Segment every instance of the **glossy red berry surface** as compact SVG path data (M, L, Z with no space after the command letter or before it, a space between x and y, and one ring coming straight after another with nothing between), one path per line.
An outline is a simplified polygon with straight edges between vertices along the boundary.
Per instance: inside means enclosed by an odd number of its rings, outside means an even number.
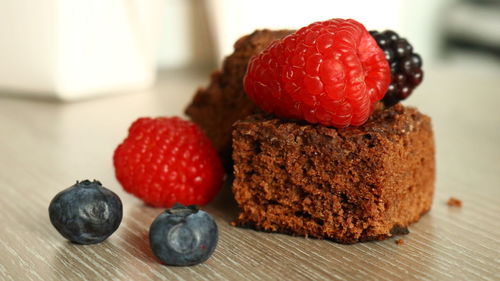
M194 123L182 120L176 117L171 118L161 117L159 118L140 118L131 125L128 136L116 149L113 157L116 177L126 191L135 195L148 204L160 207L170 207L176 202L186 205L203 205L211 201L221 188L223 177L223 170L219 157L209 140Z
M301 119L313 123L319 123L327 126L342 127L352 125L356 126L364 124L372 112L374 104L381 99L387 91L391 76L389 65L382 50L362 24L353 20L334 19L326 21L313 23L280 40L276 41L261 53L250 60L244 82L245 90L252 100L262 109L283 118Z

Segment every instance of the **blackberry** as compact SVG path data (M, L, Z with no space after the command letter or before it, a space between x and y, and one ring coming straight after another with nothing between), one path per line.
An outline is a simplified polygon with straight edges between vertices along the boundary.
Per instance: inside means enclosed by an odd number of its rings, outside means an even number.
M389 63L391 71L391 82L387 91L382 101L385 107L390 107L402 100L406 99L412 92L422 81L423 77L422 64L422 60L419 54L413 52L413 47L405 38L401 38L397 33L391 30L386 30L382 32L374 31L370 31L370 33L374 38L380 48L384 51L386 58Z

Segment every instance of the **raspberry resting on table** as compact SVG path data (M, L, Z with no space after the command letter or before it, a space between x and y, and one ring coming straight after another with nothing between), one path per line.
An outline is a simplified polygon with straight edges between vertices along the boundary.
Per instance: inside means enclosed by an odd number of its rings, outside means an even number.
M209 140L194 123L177 118L158 117L160 118L140 118L131 125L128 137L116 149L114 155L114 162L116 177L126 191L138 197L148 204L159 207L170 207L176 202L186 205L204 205L211 201L217 194L221 187L223 178L223 171L220 159Z
M251 58L244 81L245 91L256 104L263 110L283 118L301 119L313 123L319 123L326 126L345 127L350 125L359 126L366 122L373 110L376 102L382 99L388 88L391 77L388 63L382 50L362 24L354 20L333 19L314 23L282 39L276 41L258 55Z
M422 81L423 77L422 64L422 59L418 54L413 52L413 47L405 38L401 38L397 33L391 30L387 30L382 32L370 31L370 33L374 38L380 48L384 51L386 58L390 65L391 73L391 82L386 94L382 100L386 108L392 106L402 100L406 99L412 92Z

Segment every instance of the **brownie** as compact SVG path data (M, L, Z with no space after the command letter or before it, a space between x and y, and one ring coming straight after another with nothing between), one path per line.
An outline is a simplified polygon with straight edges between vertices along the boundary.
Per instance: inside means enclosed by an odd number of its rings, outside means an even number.
M265 29L256 31L239 39L234 45L234 52L223 61L222 69L212 73L208 87L199 89L185 111L192 121L199 125L212 142L219 153L226 167L231 167L231 154L232 126L234 122L258 111L258 109L248 97L244 91L243 86L243 80L250 57L260 52L275 40L294 32L290 30L281 30L273 31Z
M364 126L339 129L297 121L278 119L268 115L256 114L235 123L233 134L234 181L232 189L240 211L234 224L263 231L276 232L302 236L328 239L347 244L363 241L380 240L399 234L408 234L408 226L430 210L433 198L435 175L435 152L431 119L416 109L398 104L388 109L377 109Z

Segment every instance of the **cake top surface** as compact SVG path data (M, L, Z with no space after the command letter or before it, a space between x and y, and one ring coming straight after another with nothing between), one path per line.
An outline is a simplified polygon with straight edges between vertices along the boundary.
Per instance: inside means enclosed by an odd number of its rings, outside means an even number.
M419 123L429 119L429 117L421 113L415 107L406 107L399 103L389 108L377 108L365 124L357 127L352 126L343 128L328 127L317 124L311 124L302 120L294 120L277 118L269 114L258 114L250 116L243 120L237 122L242 123L259 123L259 126L273 126L285 132L313 130L319 134L326 135L339 135L343 137L349 137L369 134L370 133L375 133L393 136L402 135L412 131Z
M361 23L351 19L333 19L313 23L275 41L254 56L250 58L243 82L245 92L255 104L264 111L285 119L304 120L312 124L320 124L331 127L343 128L350 126L359 126L367 122L373 112L375 105L382 100L385 107L390 107L409 96L415 87L421 84L423 77L421 56L413 52L413 48L409 42L394 31L388 30L383 32L369 31ZM245 44L241 43L250 40L252 36L239 40L235 45L236 50Z

